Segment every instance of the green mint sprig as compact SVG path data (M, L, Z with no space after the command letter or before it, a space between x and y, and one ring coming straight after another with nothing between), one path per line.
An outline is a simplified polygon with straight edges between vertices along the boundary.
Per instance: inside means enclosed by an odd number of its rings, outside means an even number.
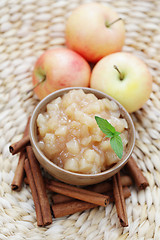
M123 145L121 137L119 136L121 133L116 131L115 129L107 120L97 116L95 116L95 119L101 131L105 134L107 138L110 138L110 143L112 148L118 157L121 159L123 155Z

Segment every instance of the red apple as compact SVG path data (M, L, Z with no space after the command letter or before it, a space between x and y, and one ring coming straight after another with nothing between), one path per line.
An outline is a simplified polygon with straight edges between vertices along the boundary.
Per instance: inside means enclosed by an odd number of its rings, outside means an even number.
M125 38L125 31L123 21L119 17L115 11L108 6L97 3L89 3L81 5L73 11L67 20L66 25L66 43L69 48L77 52L87 60L91 62L96 62L106 55L116 52L121 51L124 44Z
M85 59L75 52L66 48L53 48L55 49L48 50L41 55L38 59L35 65L33 73L33 84L34 86L38 85L34 90L39 99L43 99L44 97L57 90L62 88L71 87L88 87L89 85L91 70L89 65Z
M152 78L147 66L144 62L137 57L132 54L123 52L111 54L103 58L96 64L92 72L90 83L91 87L106 93L114 98L120 102L126 109L130 113L135 111L142 107L145 102L147 101L150 96L152 89Z

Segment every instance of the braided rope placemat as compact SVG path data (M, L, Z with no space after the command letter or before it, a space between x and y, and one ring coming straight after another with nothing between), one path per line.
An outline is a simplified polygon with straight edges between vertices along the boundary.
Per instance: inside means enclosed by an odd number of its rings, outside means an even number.
M70 12L81 3L90 2L94 1L81 0L13 0L1 0L0 3L0 240L25 239L42 240L40 239L53 240L65 239L72 240L102 240L129 239L133 240L160 239L160 145L160 0L108 0L96 1L111 5L119 15L124 19L126 28L126 39L123 51L128 51L138 56L148 65L153 78L153 90L149 100L139 111L135 112L132 116L136 129L136 144L133 155L138 165L142 170L149 182L149 186L146 190L138 191L135 187L131 189L131 197L126 200L127 210L129 225L127 228L122 228L119 223L115 206L111 204L105 208L99 207L69 216L53 220L52 224L44 228L37 227L35 211L30 189L25 185L19 193L12 191L10 186L18 160L18 156L11 156L8 149L9 145L21 138L27 121L27 117L31 114L38 101L33 92L27 95L26 92L32 87L31 76L34 64L37 58L47 49L65 45L64 31L65 27L65 21Z

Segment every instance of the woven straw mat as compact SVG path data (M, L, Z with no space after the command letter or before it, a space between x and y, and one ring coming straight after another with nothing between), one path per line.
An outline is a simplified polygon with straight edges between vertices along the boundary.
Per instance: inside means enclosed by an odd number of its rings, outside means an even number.
M160 0L121 0L115 1L109 0L97 1L110 6L124 19L126 30L126 39L123 51L131 52L143 60L148 66L153 78L153 90L150 98L144 106L132 115L136 130L136 145L134 149L133 155L138 165L142 170L149 182L149 187L141 191L137 191L136 187L131 187L131 195L126 201L127 211L129 226L125 228L121 227L117 215L115 205L111 204L105 208L99 207L79 213L68 216L62 218L54 219L52 224L46 227L37 227L34 205L30 189L25 184L20 192L13 192L10 187L18 160L18 156L12 156L9 152L8 148L10 144L21 139L28 117L32 112L38 102L37 98L33 93L27 94L26 92L32 87L31 76L34 64L37 58L47 49L65 45L65 37L64 32L66 19L73 9L81 4L94 1L66 0L1 0L0 3L0 240L15 240L28 239L39 240L43 239L50 240L68 239L69 240L103 240L129 239L133 240L160 239L160 135L160 18Z

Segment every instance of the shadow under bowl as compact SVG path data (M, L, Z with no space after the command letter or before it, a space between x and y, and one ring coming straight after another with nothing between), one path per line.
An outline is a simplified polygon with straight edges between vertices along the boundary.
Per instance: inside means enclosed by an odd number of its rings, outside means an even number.
M91 88L79 87L74 87L70 88L65 88L54 92L49 95L39 102L34 111L31 117L30 126L30 139L33 150L36 157L39 162L42 166L49 174L53 176L59 180L69 184L78 185L89 185L98 183L104 181L109 178L116 174L127 162L132 153L135 143L135 130L133 122L129 114L123 106L117 101L113 98L106 94L100 91ZM107 98L116 102L119 107L120 111L122 117L125 118L128 124L129 138L128 144L124 155L122 159L118 161L115 165L105 171L95 174L83 174L71 172L64 169L58 166L48 159L41 150L38 145L38 141L37 126L36 121L39 114L45 111L46 105L56 98L61 96L74 89L82 89L86 93L93 93L98 99Z

